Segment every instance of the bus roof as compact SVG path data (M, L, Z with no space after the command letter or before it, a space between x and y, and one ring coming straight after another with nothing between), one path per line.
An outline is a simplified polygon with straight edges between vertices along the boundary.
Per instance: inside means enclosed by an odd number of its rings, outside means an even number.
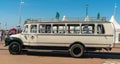
M25 23L23 24L27 24L40 23L111 23L105 20L95 20L87 21L81 20L83 21L77 20L68 20L64 21L60 20L46 20L34 19L29 19L25 20Z

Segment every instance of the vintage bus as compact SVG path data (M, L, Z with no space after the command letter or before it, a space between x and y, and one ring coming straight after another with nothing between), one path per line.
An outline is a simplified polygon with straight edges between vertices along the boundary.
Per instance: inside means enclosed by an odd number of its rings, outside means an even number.
M23 50L31 49L36 50L64 50L69 51L70 55L74 57L82 57L86 51L93 51L105 49L105 50L110 51L114 46L115 35L114 37L115 32L114 25L110 22L101 20L99 21L46 21L30 19L28 20L26 20L24 24L24 28L21 34L12 35L5 40L5 45L8 46L9 44L9 50L10 54L20 54L22 51Z

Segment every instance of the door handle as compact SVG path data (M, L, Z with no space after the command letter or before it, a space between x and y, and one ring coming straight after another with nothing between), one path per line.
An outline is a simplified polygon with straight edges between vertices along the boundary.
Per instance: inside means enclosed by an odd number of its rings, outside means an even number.
M31 36L31 39L34 39L34 36Z

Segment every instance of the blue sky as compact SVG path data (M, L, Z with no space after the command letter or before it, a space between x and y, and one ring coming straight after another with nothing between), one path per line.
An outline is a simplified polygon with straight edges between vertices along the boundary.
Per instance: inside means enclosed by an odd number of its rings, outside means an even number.
M21 25L23 26L24 21L29 18L54 18L55 16L57 11L59 12L61 17L65 15L67 17L85 17L86 13L85 9L85 5L87 2L89 6L88 9L88 13L89 11L88 15L91 17L96 17L98 13L99 12L101 16L106 16L108 20L109 20L113 13L114 9L115 0L23 0L24 4L22 4L21 15ZM20 0L0 0L0 21L2 25L2 28L6 28L4 26L5 23L7 23L7 28L16 27L18 23L19 8ZM119 24L120 24L120 0L116 0L117 7L116 14L116 18Z

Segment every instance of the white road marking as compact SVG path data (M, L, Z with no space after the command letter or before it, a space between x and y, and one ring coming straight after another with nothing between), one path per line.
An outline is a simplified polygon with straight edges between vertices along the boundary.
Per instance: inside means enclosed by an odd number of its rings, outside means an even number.
M120 61L106 61L102 64L120 64Z

